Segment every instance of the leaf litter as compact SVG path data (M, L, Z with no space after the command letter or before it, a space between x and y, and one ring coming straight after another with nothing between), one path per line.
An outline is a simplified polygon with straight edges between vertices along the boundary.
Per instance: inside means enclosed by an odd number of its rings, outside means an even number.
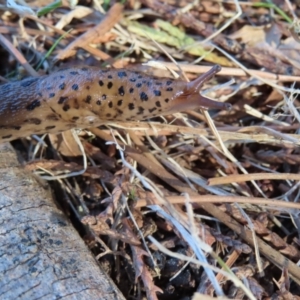
M77 65L94 65L100 67L124 67L161 76L184 76L191 80L208 69L214 62L223 66L222 71L205 87L207 96L232 103L232 111L191 111L141 122L109 123L98 128L18 140L13 143L24 154L27 169L49 180L61 205L103 267L113 279L126 298L169 299L203 299L220 296L229 299L300 299L300 270L297 264L300 258L299 225L299 102L299 45L297 16L300 12L299 4L281 0L275 3L226 1L185 1L131 0L123 4L113 1L103 3L87 1L75 1L38 1L9 1L9 6L1 5L0 42L4 55L1 61L1 80L9 80L35 74L40 64L39 74L50 73L60 68Z

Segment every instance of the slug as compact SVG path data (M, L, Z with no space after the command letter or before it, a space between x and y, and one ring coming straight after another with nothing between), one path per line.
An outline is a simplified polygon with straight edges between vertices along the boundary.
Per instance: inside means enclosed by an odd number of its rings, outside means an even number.
M179 80L149 76L145 74L124 69L103 70L95 67L79 67L62 70L40 77L35 77L0 85L0 142L5 142L32 134L57 133L73 128L86 128L103 124L108 121L134 121L196 108L200 107L206 109L212 108L219 109L229 109L231 105L211 100L200 95L200 90L205 82L213 77L221 69L217 64L207 72L190 82Z

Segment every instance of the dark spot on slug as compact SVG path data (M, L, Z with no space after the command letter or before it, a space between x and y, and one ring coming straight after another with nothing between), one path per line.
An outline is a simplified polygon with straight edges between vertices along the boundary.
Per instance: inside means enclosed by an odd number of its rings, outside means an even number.
M45 117L47 118L45 119L53 121L57 121L60 119L56 116L58 115L52 114L49 115ZM37 119L40 123L39 123L40 125L41 121Z
M92 97L89 95L88 94L85 100L86 103L90 104Z
M52 90L54 88L51 86L46 87L47 90Z
M119 86L118 92L120 96L124 96L125 92L124 93L124 88L122 85L120 88Z
M98 100L97 99L96 104L100 106L102 104L100 100Z
M102 100L106 100L107 96L108 95L104 94L102 96Z
M107 88L110 89L112 88L113 84L114 83L110 82L107 84Z
M31 85L40 79L38 78L29 78L31 79L27 79L21 82L21 86L23 87L27 87Z
M82 67L81 70L84 71L88 71L88 68L86 67Z
M135 78L130 78L131 83L132 82L136 82L137 79Z
M63 104L68 98L69 97L65 97L61 96L59 99L58 104Z
M113 106L113 102L109 102L108 104L109 108L112 108Z
M128 74L124 71L119 71L118 73L118 77L121 78L128 76L126 75Z
M161 86L162 84L162 82L157 82L159 81L155 82L155 85Z
M143 80L142 83L144 84L148 81L145 80Z
M76 71L70 71L70 74L73 75L78 75L78 72Z
M120 106L123 104L123 100L121 98L119 101L118 99L117 105Z
M154 90L155 97L156 96L161 96L161 91L157 90Z
M139 106L138 109L138 114L143 114L143 113L145 109L143 107Z
M18 130L22 129L21 128L21 126L14 126L13 129Z
M110 112L109 114L108 112L106 115L107 118L110 118L111 116Z
M173 81L172 80L168 80L166 83L167 86L171 85Z
M33 101L28 105L26 107L27 110L31 111L40 106L41 104L42 103L38 100L35 100Z
M78 84L73 84L72 87L73 90L77 91L79 87Z
M75 97L73 107L75 109L79 109L80 107L78 101L77 97L76 99Z
M50 130L55 128L57 126L54 125L50 125L52 126L47 126L46 125L45 130Z
M99 85L101 86L105 85L104 84L102 80L99 80Z
M66 89L65 88L65 83L63 83L59 85L59 89L62 90Z
M87 90L90 90L90 86L88 84L86 87Z
M160 101L156 101L155 103L157 107L161 107L161 105Z
M169 87L165 90L168 91L173 91L173 88L171 87Z
M112 79L113 78L112 75L108 75L108 79Z
M49 98L51 98L55 97L55 93L50 93L49 96Z
M142 83L137 83L136 86L138 88L140 88L142 85Z
M2 139L7 139L12 137L11 133L10 135L2 136Z
M134 92L134 88L130 88L129 91L129 93L133 93Z
M66 77L64 75L60 75L60 79L64 79Z
M149 82L148 80L147 85L149 88L152 84L152 82L150 81Z
M140 95L140 100L143 101L147 101L148 99L148 97L146 93L145 92L141 92Z
M144 78L143 77L140 73L138 76L138 79Z
M130 111L131 110L134 110L135 106L134 107L134 103L129 103L128 107Z
M37 118L32 118L25 120L25 121L31 124L33 124L37 125L41 124L41 120Z
M70 105L66 104L63 106L63 110L66 111L68 111L70 109Z
M155 112L154 111L158 108L155 107L151 109L149 109L149 113Z
M169 102L169 98L165 98L167 99L163 100L167 103Z
M80 118L78 116L74 116L73 118L72 116L72 120L76 121L77 120Z
M122 115L123 113L123 111L119 109L117 109L118 114Z

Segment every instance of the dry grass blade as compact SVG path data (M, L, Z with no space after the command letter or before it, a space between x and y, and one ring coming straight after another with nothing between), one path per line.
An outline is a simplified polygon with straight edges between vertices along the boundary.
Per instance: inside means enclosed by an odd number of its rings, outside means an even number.
M226 184L234 182L241 182L255 180L300 180L300 174L282 173L277 174L273 173L253 173L251 174L231 175L225 177L219 178L211 178L208 180L208 184L214 186L212 185L217 185Z

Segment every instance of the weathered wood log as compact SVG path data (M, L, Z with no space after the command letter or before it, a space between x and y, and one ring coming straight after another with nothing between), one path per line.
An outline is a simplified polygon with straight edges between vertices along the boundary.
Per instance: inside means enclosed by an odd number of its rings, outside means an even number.
M0 287L0 299L110 299L125 299L112 281L101 268L69 221L57 207L52 197L48 184L42 184L20 166L15 152L9 144L0 145Z

